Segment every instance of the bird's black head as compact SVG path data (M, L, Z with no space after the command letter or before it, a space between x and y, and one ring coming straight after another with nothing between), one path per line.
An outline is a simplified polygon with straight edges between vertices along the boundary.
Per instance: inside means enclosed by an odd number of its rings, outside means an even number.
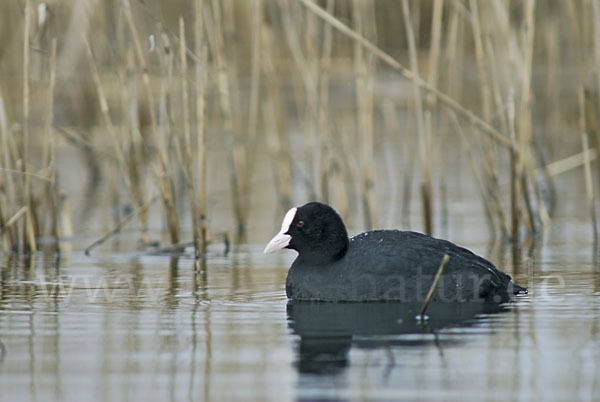
M265 249L266 254L284 248L295 249L299 254L298 258L307 264L320 265L328 263L340 258L346 253L349 242L345 226L339 214L331 207L325 204L317 202L311 202L299 207L293 208L288 211L284 218L280 232L269 242Z

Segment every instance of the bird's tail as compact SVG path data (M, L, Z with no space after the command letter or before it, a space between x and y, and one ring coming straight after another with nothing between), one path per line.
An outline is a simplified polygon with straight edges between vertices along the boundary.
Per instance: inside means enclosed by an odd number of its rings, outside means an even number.
M513 295L526 294L528 293L528 289L524 287L520 286L513 282L511 282L512 287L512 291Z

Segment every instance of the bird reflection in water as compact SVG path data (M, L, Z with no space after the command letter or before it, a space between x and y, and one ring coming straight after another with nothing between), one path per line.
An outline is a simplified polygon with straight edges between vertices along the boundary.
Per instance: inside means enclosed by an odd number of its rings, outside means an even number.
M442 344L436 334L442 329L453 327L467 327L475 325L479 316L493 314L507 310L506 305L482 302L464 303L454 303L432 302L427 311L428 319L419 321L418 316L421 304L415 303L376 302L372 303L335 303L298 301L290 300L287 305L288 324L294 334L300 335L300 340L296 352L296 367L300 373L331 374L342 372L349 364L348 355L351 347L370 349L388 349L397 346L419 346L433 341L422 338L409 337L413 334L435 334L434 341L440 349ZM393 362L393 353L389 361Z

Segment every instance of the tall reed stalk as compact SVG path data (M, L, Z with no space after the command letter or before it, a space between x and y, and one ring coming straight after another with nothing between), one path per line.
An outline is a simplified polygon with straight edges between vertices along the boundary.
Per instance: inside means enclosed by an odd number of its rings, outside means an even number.
M131 8L130 0L123 0L123 8L128 27L134 46L135 53L141 74L149 107L148 107L151 125L151 130L156 148L159 162L158 170L154 172L155 177L161 198L161 203L166 220L171 243L175 244L179 242L179 219L175 203L175 190L172 176L168 174L169 168L167 146L158 129L156 115L154 108L155 103L152 85L147 64L137 30L134 23Z
M317 113L320 150L319 157L320 159L318 164L320 168L319 174L320 192L322 201L326 203L330 203L329 184L333 161L331 154L332 145L331 140L329 114L329 76L331 67L331 63L333 40L332 28L328 23L323 28L323 44L319 54L318 79L318 92ZM327 0L326 9L328 13L332 13L335 5L335 0ZM335 194L340 198L342 196L339 192Z
M511 190L510 194L511 198L511 239L514 245L519 245L520 208L521 184L519 179L521 174L521 167L518 149L518 144L517 131L515 127L515 107L513 94L511 90L507 104L507 109L509 130L513 145L510 156L510 170Z
M30 132L29 123L30 117L29 90L30 92L29 83L30 54L29 37L31 16L30 1L26 0L24 12L24 29L23 52L23 117L22 128L23 132L22 155L21 161L23 174L22 177L22 188L24 196L24 204L27 208L23 225L23 245L26 252L35 252L37 249L35 236L36 237L33 218L34 219L32 196L32 188L31 177L29 173L30 165L29 151L30 143Z
M284 26L284 32L292 58L295 64L298 78L294 79L295 85L295 98L298 110L301 115L304 138L304 165L307 171L306 175L308 179L306 183L310 198L319 199L319 192L323 186L320 175L323 150L322 136L318 132L318 115L319 103L317 53L314 45L315 39L316 21L313 15L304 15L301 8L294 2L289 0L284 0L280 2L281 16ZM306 28L303 35L299 32L297 24L293 21L305 20Z
M261 37L263 53L261 59L261 68L265 77L271 77L265 82L266 89L265 99L262 104L262 112L266 137L267 147L271 156L271 163L280 212L286 212L292 205L292 196L291 157L288 151L289 145L281 109L283 105L279 91L280 82L274 66L273 54L274 44L271 29L263 25L261 31Z
M5 187L4 191L0 192L0 225L1 235L0 239L4 251L8 251L14 243L14 239L10 231L6 229L6 224L9 218L10 209L14 202L9 199L10 195L14 195L14 187L12 182L11 167L11 159L9 154L9 150L7 146L8 134L8 129L6 111L4 105L4 98L0 89L0 133L2 140L2 151L0 154L0 162L3 167L2 180Z
M376 226L377 219L375 211L374 180L373 168L374 164L374 140L373 113L374 103L373 99L374 69L374 59L370 53L364 54L363 49L360 43L354 42L354 60L356 95L356 103L359 133L361 177L361 183L360 190L365 228L372 229ZM365 1L353 0L353 13L355 30L362 35L374 36L373 5L372 1Z
M484 121L491 121L492 112L491 107L491 100L490 79L488 79L488 70L484 52L483 37L480 22L482 18L479 9L477 1L471 0L469 4L471 9L471 23L473 31L474 45L479 84L482 114ZM484 140L485 156L485 170L488 174L488 179L486 182L488 196L486 197L488 201L483 204L490 224L491 233L494 235L497 230L504 227L503 223L499 221L502 217L499 195L498 182L496 178L496 148L493 141L487 139Z
M598 68L600 65L600 4L597 2L592 2L593 28L594 65L597 66L594 70L595 76L595 85L589 92L589 96L586 97L586 105L589 105L590 110L586 115L594 122L590 128L590 132L595 138L596 146L596 150L600 155L600 68ZM596 163L597 169L597 180L600 181L600 163Z
M183 122L183 136L182 143L177 143L179 147L184 147L179 153L179 163L182 168L185 180L188 190L189 202L192 220L192 229L195 254L196 260L202 255L202 248L200 244L201 237L199 221L200 219L199 202L196 189L194 169L197 165L194 160L197 155L193 151L191 139L191 125L188 78L187 45L184 18L180 15L179 22L179 55L180 65L181 99Z
M47 166L48 182L46 188L46 192L49 196L49 206L51 218L51 227L50 232L54 239L57 251L60 251L59 213L57 177L56 154L56 144L53 127L54 100L54 96L56 81L56 64L57 42L55 38L51 41L51 47L49 67L50 68L49 77L46 124L45 133L48 143L49 152L48 161L44 164Z
M209 38L209 43L216 62L216 75L223 130L233 137L232 150L229 156L232 205L237 228L236 232L239 240L243 240L246 234L247 214L249 207L249 182L250 174L246 149L249 145L241 135L238 128L234 123L231 89L225 47L225 36L223 24L224 19L221 10L221 3L217 0L212 0L211 14L205 14L210 24L207 27L207 31L212 34Z
M586 191L586 197L588 205L593 233L594 244L598 245L598 229L597 222L596 201L592 182L591 165L589 153L588 136L586 125L585 95L583 86L580 86L578 92L579 114L579 128L584 160L584 180Z
M421 164L421 189L422 209L424 225L424 233L431 235L433 232L433 213L432 204L433 190L431 177L432 173L431 140L431 132L425 128L423 106L420 88L417 81L413 80L413 94L415 109L415 118L417 130L419 155ZM418 66L415 36L413 31L409 4L407 0L403 0L402 7L409 50L409 54L411 69L414 76L420 76Z
M196 125L197 137L196 144L197 150L195 171L199 174L197 198L197 220L193 222L194 229L196 256L199 250L204 257L206 255L208 239L207 218L207 168L206 135L206 91L208 71L208 62L207 49L204 39L203 12L204 14L203 0L195 0L195 22L194 26L195 46L195 53L201 57L195 63L196 93Z

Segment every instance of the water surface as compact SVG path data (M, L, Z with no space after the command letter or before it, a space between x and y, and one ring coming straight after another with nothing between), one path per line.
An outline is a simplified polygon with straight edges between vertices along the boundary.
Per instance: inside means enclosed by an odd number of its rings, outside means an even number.
M424 323L415 319L417 307L388 304L288 304L284 288L287 269L294 257L294 251L264 256L263 245L278 228L280 217L272 211L257 211L248 242L234 247L226 256L217 236L204 266L196 272L190 252L175 257L136 251L137 232L132 227L86 257L82 251L102 232L102 225L83 226L83 235L64 243L60 259L50 252L40 252L29 258L3 254L0 264L0 401L70 401L293 400L595 400L600 391L600 270L594 262L594 247L586 211L577 192L565 193L550 227L530 252L525 246L521 263L512 265L509 250L488 246L484 219L468 212L479 204L478 198L453 201L447 237L489 258L530 289L530 293L499 309L432 306ZM398 227L400 222L390 222L385 226Z
M431 310L429 322L419 323L412 314L393 304L357 305L313 304L288 305L283 287L289 256L264 257L259 246L240 246L225 258L215 249L203 272L193 272L193 261L187 256L107 255L86 257L74 248L67 260L56 263L39 254L27 262L16 257L3 259L0 306L0 336L5 354L0 367L0 399L13 401L44 400L243 400L343 399L469 400L594 399L600 389L599 281L593 265L584 258L566 263L557 259L531 261L530 294L496 311L459 314Z

